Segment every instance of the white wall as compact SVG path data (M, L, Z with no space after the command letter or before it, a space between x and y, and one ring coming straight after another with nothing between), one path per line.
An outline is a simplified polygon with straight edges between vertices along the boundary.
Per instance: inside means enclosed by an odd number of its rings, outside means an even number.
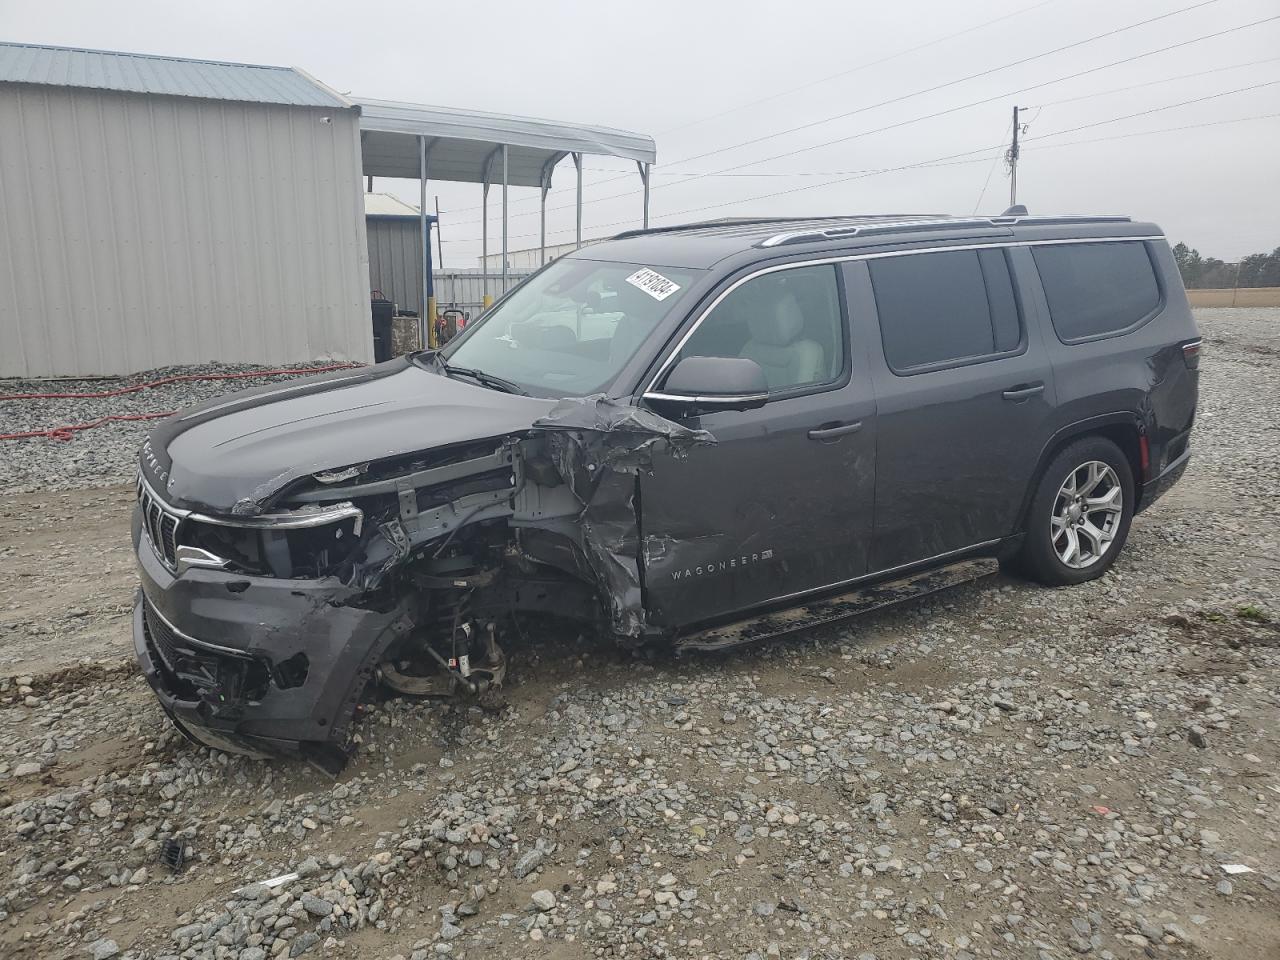
M360 172L358 119L354 111L250 104L0 83L0 377L122 373L176 364L218 361L277 363L329 357L365 361L372 359L366 243Z
M526 272L538 269L542 264L540 247L508 251L508 270L517 270ZM502 261L501 251L477 258L478 265L492 273L500 273ZM554 259L577 249L575 242L560 244L548 244L546 248L546 262L550 262ZM599 241L595 240L584 240L583 247ZM490 243L494 241L491 236Z

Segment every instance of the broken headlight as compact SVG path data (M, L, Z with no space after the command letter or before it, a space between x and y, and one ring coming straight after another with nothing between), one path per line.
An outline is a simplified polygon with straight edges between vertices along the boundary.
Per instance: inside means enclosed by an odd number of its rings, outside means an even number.
M230 519L194 514L186 519L180 532L181 543L179 561L189 566L217 566L233 572L282 578L314 578L327 575L348 560L359 544L363 523L363 511L349 502L242 518ZM183 552L182 547L194 548Z

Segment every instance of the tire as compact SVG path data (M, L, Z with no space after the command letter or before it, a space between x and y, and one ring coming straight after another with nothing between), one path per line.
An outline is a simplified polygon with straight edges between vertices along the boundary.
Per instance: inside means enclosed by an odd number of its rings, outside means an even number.
M1075 585L1100 577L1111 567L1127 539L1134 508L1134 482L1130 462L1117 445L1106 438L1094 436L1072 442L1052 459L1040 479L1029 510L1023 547L1007 566L1036 581L1049 586Z

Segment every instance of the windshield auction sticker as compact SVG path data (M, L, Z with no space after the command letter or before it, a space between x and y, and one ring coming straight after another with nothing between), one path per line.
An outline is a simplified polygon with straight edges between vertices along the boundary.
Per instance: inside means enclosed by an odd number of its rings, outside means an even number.
M625 278L627 282L645 292L658 301L662 301L680 289L679 285L650 269L644 268Z

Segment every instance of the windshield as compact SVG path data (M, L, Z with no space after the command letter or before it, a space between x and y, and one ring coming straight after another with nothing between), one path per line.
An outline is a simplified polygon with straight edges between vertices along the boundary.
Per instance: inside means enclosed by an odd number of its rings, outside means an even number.
M615 377L657 325L687 293L698 271L638 264L562 258L536 274L441 352L450 366L469 368L512 382L533 395L558 397L581 396L602 391Z

